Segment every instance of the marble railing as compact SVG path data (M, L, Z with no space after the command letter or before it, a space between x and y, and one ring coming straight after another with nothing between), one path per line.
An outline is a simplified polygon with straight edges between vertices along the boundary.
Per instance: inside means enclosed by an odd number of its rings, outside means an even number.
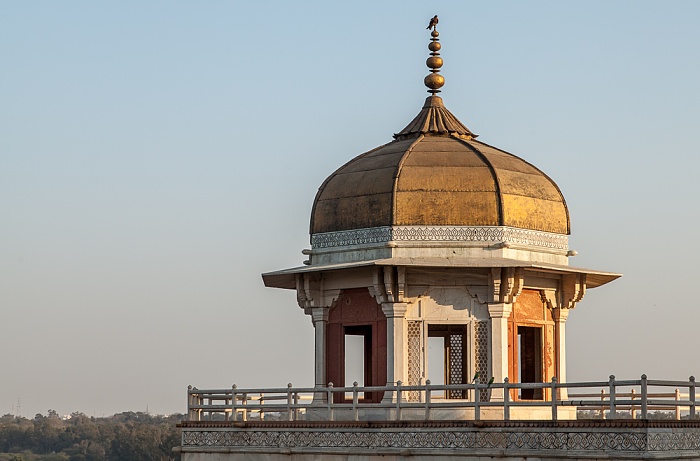
M269 420L281 421L390 420L492 419L508 420L531 419L576 419L576 411L589 411L592 417L615 419L649 419L656 412L669 412L674 419L699 418L695 378L691 376L688 381L652 380L643 375L640 380L617 380L611 375L608 381L559 383L555 378L549 383L509 383L507 379L502 383L480 383L478 379L469 384L434 385L429 382L416 386L405 386L399 381L396 385L367 387L355 385L348 387L334 387L332 383L325 387L295 388L290 384L285 388L240 389L235 385L230 388L201 390L190 386L188 390L188 421L232 421ZM369 403L364 398L367 392L385 396L381 402ZM444 398L457 396L461 398Z

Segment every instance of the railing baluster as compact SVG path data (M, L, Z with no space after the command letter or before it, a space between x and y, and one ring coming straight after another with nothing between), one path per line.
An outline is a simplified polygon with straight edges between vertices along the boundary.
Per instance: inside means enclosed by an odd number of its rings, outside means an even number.
M396 382L396 419L400 421L402 418L402 409L401 405L402 401L402 393L401 389L402 383L400 380Z
M264 398L265 394L264 393L260 393L260 397L259 401L260 411L259 410L260 420L263 421L264 421Z
M353 409L353 415L354 421L359 421L359 416L358 403L359 399L358 390L358 383L356 380L353 384L353 397L352 401Z
M601 419L606 419L605 414L605 407L604 403L605 399L605 390L603 389L601 389L601 397L600 395L601 404L600 411L601 415Z
M328 419L330 421L334 421L333 395L333 382L328 382L327 397Z
M675 419L680 421L681 417L681 412L679 404L677 403L675 405ZM678 402L681 398L680 393L680 391L677 387L675 390L675 398L676 402Z
M647 374L641 374L641 398L642 402L641 406L642 410L642 419L647 419L648 403L648 395L647 378Z
M616 408L615 395L616 391L615 384L615 376L610 374L609 381L609 419L616 419Z
M299 402L299 394L298 392L294 392L294 413L293 411L294 416L294 420L297 421L299 418L299 410L298 406Z
M480 396L481 398L479 386L480 382L478 378L476 379L475 380L475 391L474 408L475 420L478 421L480 420Z
M232 401L231 399L232 405L232 419L233 421L237 421L237 408L238 404L237 401L238 397L237 390L237 385L233 383L232 388Z
M247 405L248 397L248 393L243 393L242 396L242 421L246 422L248 419L248 412Z
M503 399L504 405L504 420L509 422L510 418L510 395L509 378L505 376L504 381L504 401Z
M425 420L430 420L431 418L431 391L430 386L431 382L430 380L426 380L425 386Z
M187 410L188 418L189 422L194 420L194 416L192 408L192 404L193 396L191 392L193 386L189 385L188 384L187 403Z
M696 384L694 376L690 376L689 379L690 383L689 390L689 400L691 401L691 405L689 411L689 418L694 420L696 411Z
M551 412L552 420L555 421L557 420L557 377L552 377L550 388L551 400Z
M287 417L288 421L293 421L293 415L292 406L293 402L292 393L292 383L288 383L287 388Z
M636 419L636 412L637 414L636 406L631 404L630 413L632 419ZM635 388L632 388L631 391L631 400L633 400L634 401L636 397L636 392Z

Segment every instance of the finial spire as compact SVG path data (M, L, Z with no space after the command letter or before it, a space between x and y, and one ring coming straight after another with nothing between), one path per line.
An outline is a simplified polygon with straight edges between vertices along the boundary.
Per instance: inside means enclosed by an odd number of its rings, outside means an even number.
M441 45L439 42L439 34L436 29L438 22L438 18L436 14L430 21L428 29L432 29L431 34L431 41L427 47L431 51L430 56L426 61L426 65L430 68L431 73L424 78L424 84L429 88L428 92L434 95L440 92L440 88L444 85L445 81L444 77L438 73L443 64L443 60L440 56L439 50L441 49Z

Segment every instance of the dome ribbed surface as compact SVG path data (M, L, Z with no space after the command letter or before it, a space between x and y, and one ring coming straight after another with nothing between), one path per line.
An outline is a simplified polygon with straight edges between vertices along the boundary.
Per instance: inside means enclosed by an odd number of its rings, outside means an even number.
M438 97L431 96L417 117L389 143L356 157L329 176L319 189L313 205L310 227L311 234L386 226L507 226L563 234L570 234L569 215L564 198L556 184L536 167L514 155L473 139L474 135L445 108Z

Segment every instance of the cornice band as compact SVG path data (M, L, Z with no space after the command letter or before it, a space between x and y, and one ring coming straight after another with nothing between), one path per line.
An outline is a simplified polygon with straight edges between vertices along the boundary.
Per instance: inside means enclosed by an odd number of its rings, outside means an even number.
M502 243L539 247L549 249L568 250L568 235L502 226L383 226L379 227L311 234L311 245L313 249L342 247L355 245L378 244L392 241L401 242L470 242L483 243L487 245Z

